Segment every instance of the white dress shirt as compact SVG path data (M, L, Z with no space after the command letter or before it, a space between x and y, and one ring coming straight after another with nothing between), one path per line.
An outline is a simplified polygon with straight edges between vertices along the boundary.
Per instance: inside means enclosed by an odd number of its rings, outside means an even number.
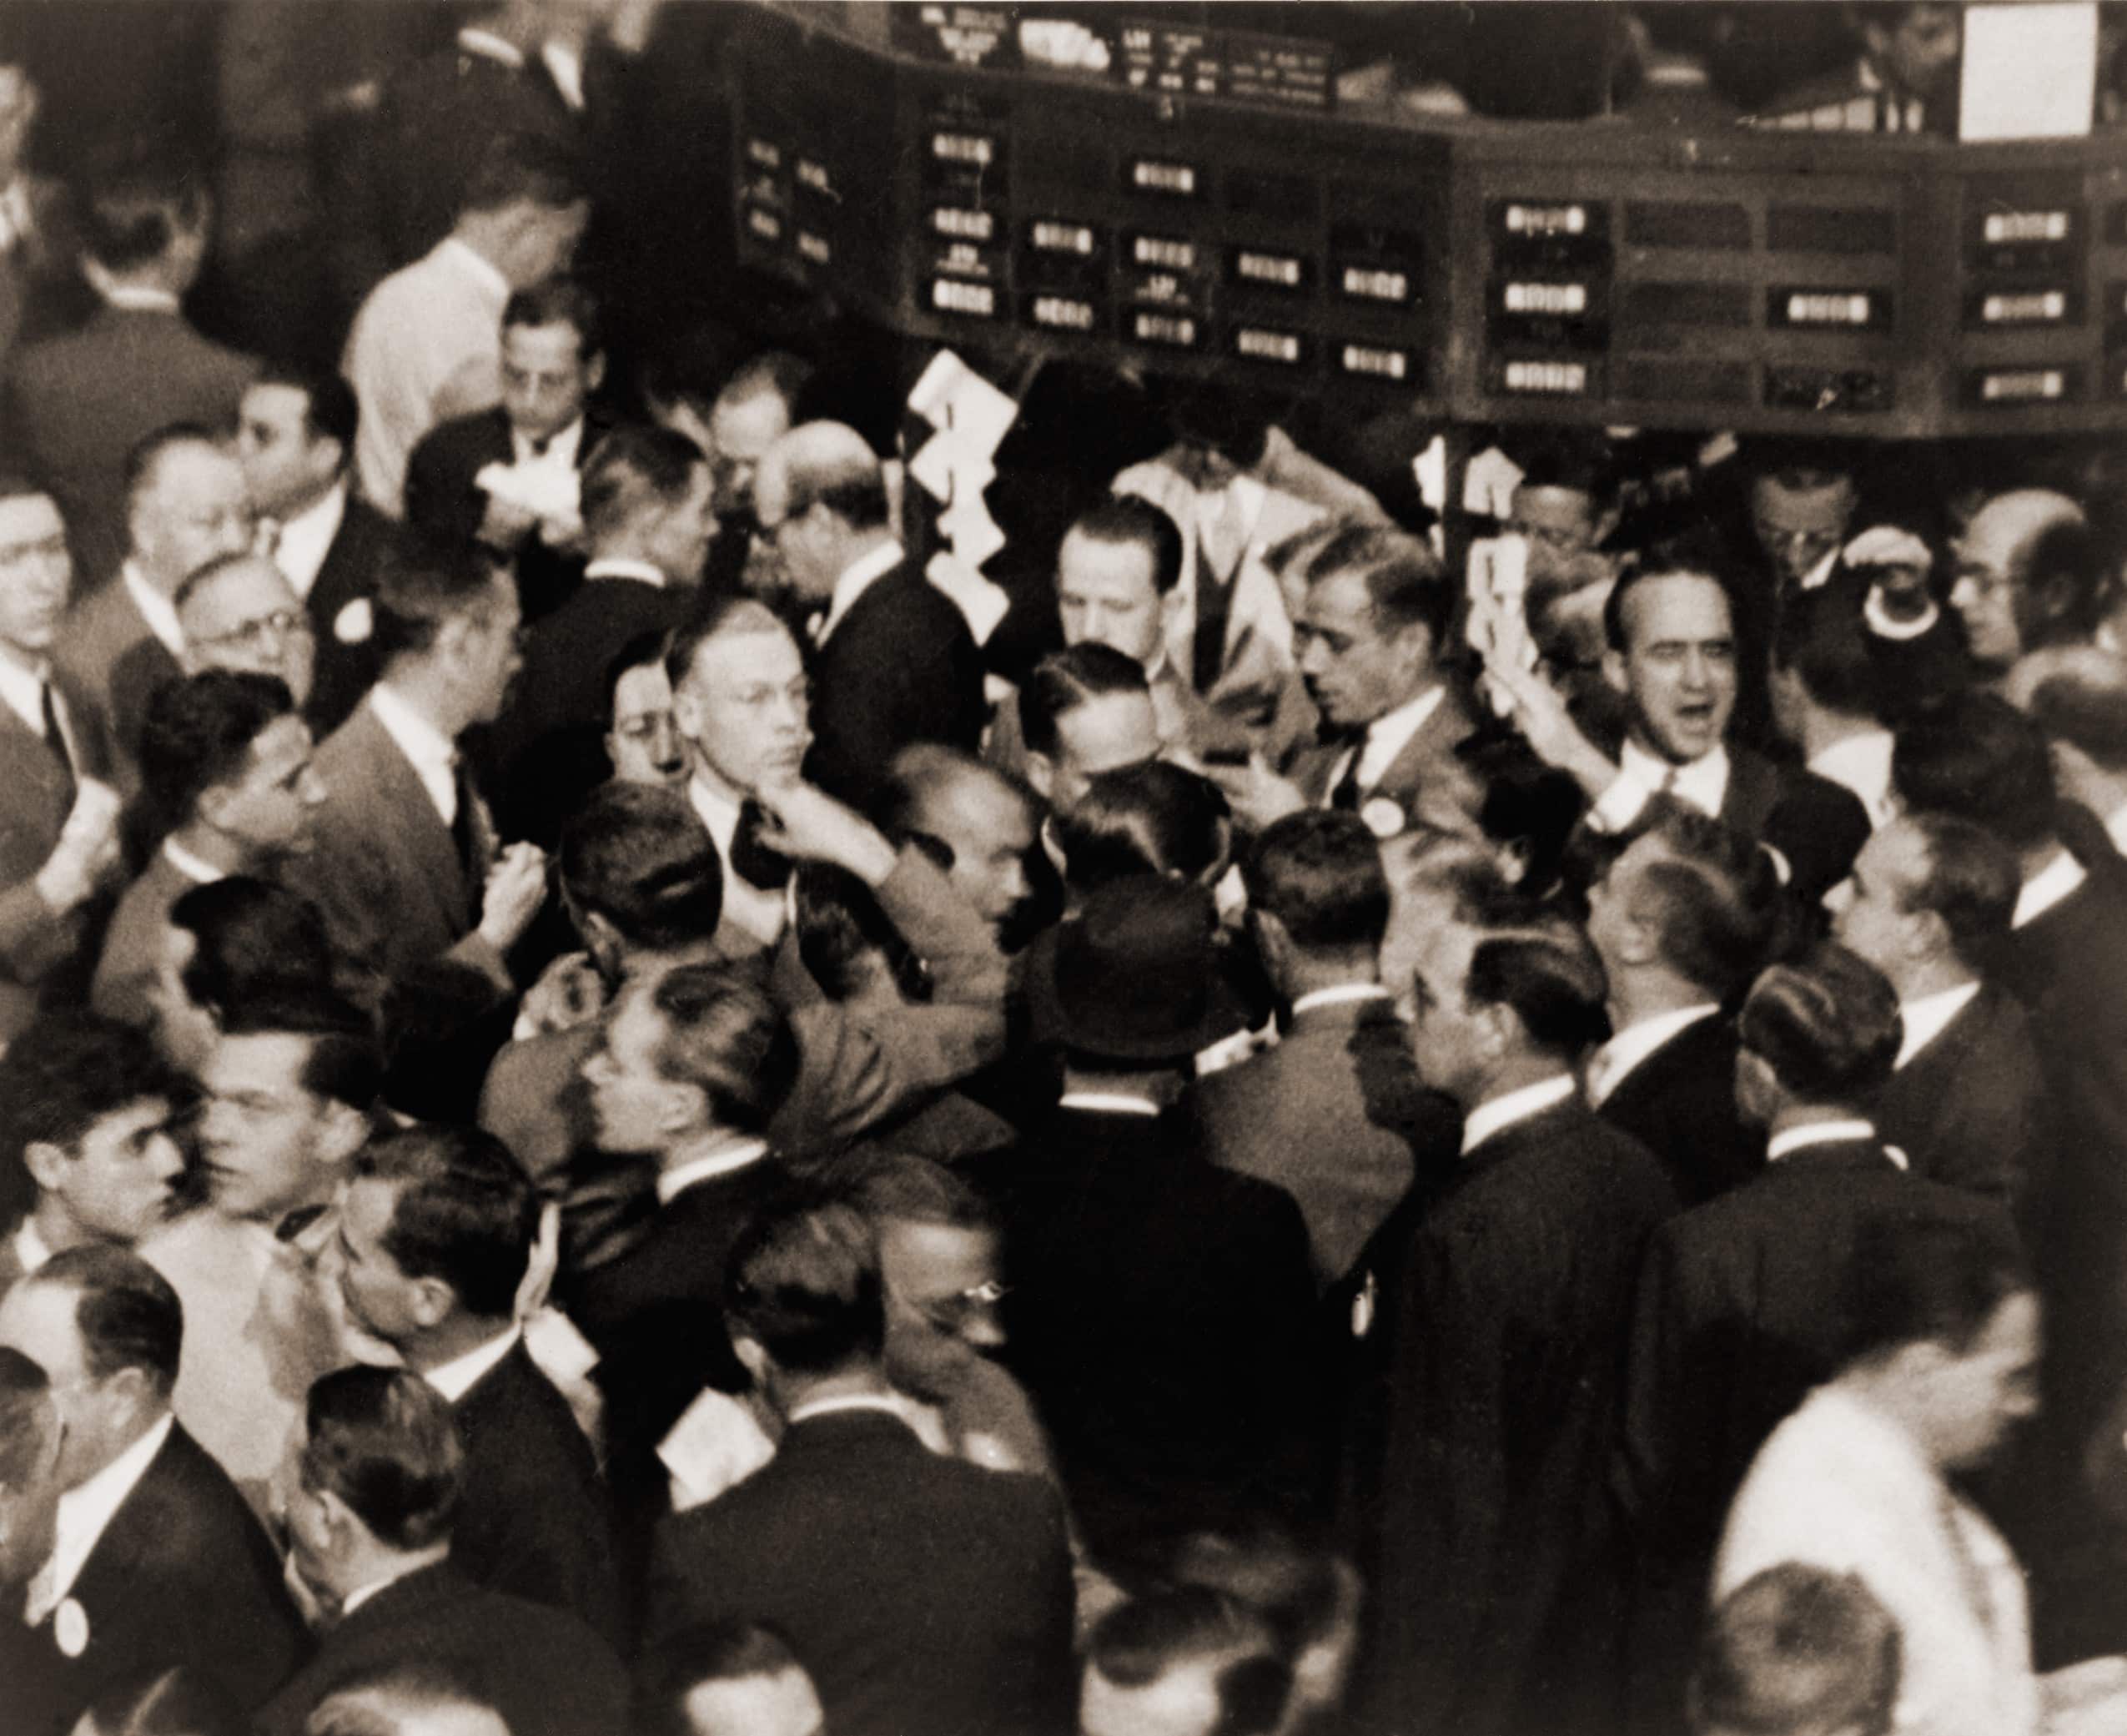
M549 437L542 447L513 426L511 430L512 467L520 472L537 471L558 479L576 479L577 460L585 430L585 421L581 415L570 425Z
M2106 822L2108 833L2115 847L2127 852L2127 806L2123 806L2111 815Z
M688 784L688 799L715 842L723 873L722 918L766 948L777 944L788 924L791 899L788 889L772 891L756 887L737 873L731 863L731 848L739 818L739 805L698 775Z
M636 581L659 589L665 588L667 581L663 571L651 563L626 557L605 556L592 561L586 566L583 576L586 580L615 578Z
M68 1594L107 1527L168 1440L174 1426L174 1416L167 1413L102 1470L58 1499L53 1552L30 1584L24 1618L35 1627Z
M44 736L43 699L49 682L49 666L35 671L26 667L13 657L0 653L0 699L35 736ZM53 706L72 766L78 772L82 762L72 722L63 696L56 686L49 687Z
M1841 740L1808 760L1807 769L1848 789L1861 801L1873 827L1880 827L1890 818L1893 804L1890 792L1891 764L1894 738L1888 730L1873 729Z
M1461 1150L1466 1156L1480 1145L1516 1124L1532 1119L1574 1095L1577 1086L1570 1074L1561 1074L1488 1099L1467 1113Z
M272 560L300 600L306 601L344 521L348 495L344 481L335 482L317 501L279 525L272 544Z
M454 1405L461 1401L477 1382L501 1362L524 1339L523 1326L513 1323L506 1331L477 1347L427 1371L424 1377L430 1386Z
M899 541L890 538L844 570L837 580L828 611L816 637L816 643L823 646L850 610L870 586L903 561L906 554Z
M1596 1050L1586 1068L1586 1093L1591 1106L1598 1108L1635 1069L1682 1030L1719 1012L1716 1003L1702 1003L1637 1020L1620 1030Z
M2087 873L2072 854L2064 849L2045 868L2024 882L2013 916L2012 928L2020 928L2036 920L2079 889L2087 878Z
M1787 1129L1773 1135L1768 1142L1767 1153L1767 1163L1777 1162L1797 1150L1819 1145L1874 1140L1878 1133L1872 1122L1857 1118L1815 1122ZM1904 1167L1894 1149L1885 1147L1886 1152L1893 1152L1893 1161Z
M1903 1035L1895 1068L1903 1069L1924 1047L1939 1034L1979 993L1980 985L1976 980L1900 1004Z
M1711 817L1718 818L1728 784L1731 765L1725 747L1718 746L1698 759L1682 766L1674 766L1627 739L1621 753L1621 772L1596 803L1590 818L1597 829L1614 833L1629 828L1656 793L1665 791Z
M154 586L130 559L122 565L121 576L128 592L153 635L175 657L183 658L186 643L173 601Z
M677 1195L695 1185L747 1169L769 1154L770 1145L766 1140L754 1139L728 1145L660 1173L655 1183L659 1205L669 1205Z
M456 752L452 742L385 685L381 683L371 690L367 700L378 721L410 762L446 828L455 825L457 817Z
M1367 726L1363 741L1340 757L1325 787L1325 804L1356 761L1355 783L1361 792L1370 791L1377 784L1419 731L1445 702L1445 684L1437 684L1421 695L1375 719Z
M186 878L197 886L214 883L227 877L224 871L184 846L174 835L165 839L161 848L161 853Z
M53 1252L42 1236L33 1216L25 1216L14 1235L13 1243L23 1276L28 1276L38 1272L53 1256Z

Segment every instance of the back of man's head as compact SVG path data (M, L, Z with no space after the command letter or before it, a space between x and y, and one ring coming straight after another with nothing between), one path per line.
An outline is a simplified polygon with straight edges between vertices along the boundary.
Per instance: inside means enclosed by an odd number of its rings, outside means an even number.
M453 621L478 617L495 606L499 586L505 583L481 558L426 544L385 564L375 600L373 643L378 658L387 669L397 661L421 657L434 649L445 626Z
M733 1250L725 1299L733 1340L755 1342L787 1377L817 1377L876 1366L882 1354L885 1327L883 1290L874 1232L863 1215L847 1205L792 1205L768 1212L749 1226Z
M189 1084L164 1061L147 1034L136 1027L85 1011L48 1014L26 1029L0 1053L0 1162L10 1174L7 1191L13 1191L28 1147L41 1143L70 1150L101 1120L134 1103L156 1098L179 1107L192 1095Z
M409 1554L428 1549L449 1536L463 1485L465 1451L450 1405L420 1375L405 1370L357 1365L327 1374L313 1383L306 1399L304 1440L298 1464L304 1490L335 1497L385 1548Z
M287 685L272 676L215 669L167 683L150 697L143 723L138 752L143 789L148 792L170 828L189 822L203 791L239 779L248 766L253 743L270 722L294 708Z
M808 1674L783 1641L768 1628L745 1622L694 1625L671 1634L651 1648L638 1667L636 1728L641 1736L817 1736L822 1728L820 1705Z
M2077 750L2101 770L2116 775L2127 775L2127 661L2094 647L2050 652L2029 661L2034 666L2029 678L2020 664L2013 679L2028 692L2023 706L2049 737Z
M1893 1727L1902 1668L1902 1636L1897 1622L1856 1575L1840 1575L1799 1562L1765 1569L1732 1591L1715 1608L1707 1624L1691 1692L1691 1722L1697 1736L1888 1736Z
M375 1020L331 987L300 982L269 984L226 1009L220 1021L224 1038L268 1035L295 1037L303 1044L305 1054L297 1082L309 1092L367 1115L374 1111L384 1086L385 1058Z
M138 440L126 453L123 470L123 483L128 521L159 484L163 462L170 455L191 447L206 447L219 452L222 444L213 430L202 423L181 421L159 427Z
M1531 1051L1569 1064L1612 1034L1607 1007L1607 984L1602 962L1583 930L1562 918L1542 918L1486 935L1473 949L1464 993L1470 1008L1504 1007L1514 1014Z
M497 134L484 146L466 177L460 199L460 213L493 214L522 203L550 210L561 210L582 202L587 196L580 158L565 143L541 134L514 132Z
M448 1662L410 1658L395 1659L345 1679L315 1706L303 1727L303 1736L511 1736L487 1683L488 1671L476 1660L460 1657Z
M0 1346L0 1500L21 1494L34 1478L48 1468L58 1420L47 1373L34 1360L10 1346ZM0 1535L0 1552L8 1539Z
M1267 1623L1245 1604L1205 1586L1194 1585L1131 1600L1110 1611L1095 1628L1088 1650L1088 1669L1082 1703L1082 1726L1089 1736L1144 1736L1185 1731L1191 1736L1266 1736L1279 1727L1291 1688L1291 1672Z
M2036 723L1999 695L1974 691L1936 706L1899 730L1893 759L1892 787L1906 811L1947 813L1988 827L2019 850L2042 844L2053 835L2056 822L2056 789L2044 733Z
M637 526L647 515L667 511L684 503L706 459L700 448L684 435L658 427L631 425L616 429L597 442L584 467L581 493L581 510L586 529L596 545Z
M1980 1337L2004 1301L2029 1289L2031 1281L2012 1225L2005 1215L1976 1205L1971 1212L1953 1216L1887 1215L1864 1224L1855 1242L1841 1288L1839 1317L1848 1324L1840 1360L1848 1363L1887 1358L1910 1346L1933 1342L1963 1354Z
M838 421L814 421L798 425L777 440L763 459L756 494L762 495L772 474L782 491L782 519L795 520L821 506L856 531L882 528L888 524L888 501L878 456L857 430Z
M796 1083L800 1056L788 1024L755 970L722 960L679 965L660 976L650 995L665 1027L654 1062L666 1078L695 1086L703 1095L707 1119L718 1127L752 1135L762 1134Z
M510 1152L490 1134L470 1127L423 1125L387 1135L365 1146L355 1160L356 1179L381 1180L396 1189L395 1207L381 1244L407 1278L435 1278L449 1287L466 1314L484 1319L509 1318L537 1235L540 1207L536 1192Z
M148 1395L166 1402L177 1381L184 1333L184 1313L176 1291L154 1267L128 1249L106 1243L89 1243L56 1254L23 1284L72 1293L74 1301L73 1316L87 1375L99 1383L126 1371L136 1371Z
M1907 908L1938 914L1959 959L1974 973L1985 974L1998 962L1999 950L2011 931L2022 881L2016 854L1999 836L1970 821L1940 813L1922 813L1903 817L1926 852L1926 872L1908 890Z
M233 876L187 889L171 906L171 925L193 937L194 954L180 974L186 995L198 1005L225 1014L260 995L290 986L327 987L334 979L334 955L322 914L311 901L269 882L250 876Z
M1652 833L1659 847L1628 888L1636 918L1650 924L1662 964L1718 1003L1732 1004L1761 969L1779 926L1781 895L1778 875L1768 856L1749 838L1711 817L1694 812L1672 812L1664 816Z
M83 248L87 257L115 275L124 277L163 260L179 239L197 238L207 223L208 204L202 179L176 163L125 153L106 157L91 166L82 229Z
M1827 586L1813 591L1803 591L1783 603L1774 643L1774 667L1793 677L1809 702L1825 711L1846 718L1875 718L1880 702L1878 667L1849 599L1836 586Z
M1861 1105L1890 1077L1902 1043L1903 1024L1896 992L1882 972L1841 945L1824 941L1796 963L1773 965L1759 976L1744 1002L1738 1028L1742 1048L1764 1062L1786 1094L1793 1101L1821 1105Z
M1058 726L1064 717L1095 699L1117 694L1150 692L1144 669L1136 660L1104 644L1087 641L1048 655L1036 664L1018 692L1018 706L1023 740L1028 751L1053 759L1060 750Z
M1379 949L1389 917L1389 888L1378 842L1370 828L1355 814L1328 810L1306 810L1277 821L1262 833L1241 867L1251 912L1273 918L1301 953L1332 959L1375 954Z
M723 888L721 861L706 830L681 791L665 787L610 783L594 791L563 831L559 855L561 884L576 912L600 916L631 947L650 952L669 951L712 938L721 918Z

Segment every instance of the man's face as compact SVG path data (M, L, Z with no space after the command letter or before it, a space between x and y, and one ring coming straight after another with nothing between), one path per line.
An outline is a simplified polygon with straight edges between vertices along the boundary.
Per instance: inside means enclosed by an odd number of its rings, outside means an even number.
M145 992L154 1020L154 1034L158 1047L173 1066L197 1077L219 1039L219 1028L212 1012L193 1001L184 985L183 975L197 951L197 938L189 931L173 924L164 928L156 954L153 974Z
M2025 1291L2004 1298L1976 1340L1962 1352L1948 1354L1929 1373L1928 1401L1929 1430L1938 1462L1950 1467L1976 1467L1994 1457L2018 1424L2037 1414L2040 1401L2038 1375L2042 1342L2040 1306L2035 1295Z
M1360 728L1415 697L1435 680L1431 635L1421 625L1385 632L1378 622L1365 579L1360 571L1349 569L1332 574L1311 586L1301 616L1295 623L1295 655L1309 694L1326 721L1342 728Z
M791 426L789 407L775 391L762 391L732 400L720 396L711 407L707 421L708 451L714 472L717 505L723 510L737 511L752 509L755 478L762 456Z
M1136 661L1149 672L1160 660L1166 617L1154 582L1154 556L1140 542L1104 541L1075 532L1067 535L1059 551L1056 578L1058 610L1065 645L1089 642L1109 646Z
M2031 542L2046 528L2050 517L2019 499L1993 501L1978 511L1954 547L1956 576L1949 600L1961 618L1974 661L1990 671L2005 671L2024 653L2021 618L2025 563Z
M544 440L569 427L581 415L586 400L596 385L601 359L583 355L581 335L572 324L559 323L539 326L505 325L501 332L500 373L502 405L514 429L529 440Z
M56 1403L39 1407L43 1435L28 1473L16 1485L0 1484L0 1596L19 1599L31 1578L52 1553L58 1497L63 1492L58 1474L58 1456L64 1443Z
M1961 48L1961 8L1954 4L1926 3L1907 6L1897 25L1888 32L1872 26L1869 35L1872 48L1887 65L1895 82L1905 90L1927 95L1943 87L1955 67Z
M50 652L66 608L72 580L72 566L63 519L54 502L46 495L28 493L0 501L0 640L25 660L41 661Z
M831 597L841 569L841 539L832 533L830 512L817 500L804 511L794 512L787 465L773 458L757 471L753 490L757 516L765 541L777 559L792 591L809 606L825 605Z
M581 1068L595 1117L598 1145L611 1153L661 1153L691 1120L685 1097L690 1088L668 1079L658 1069L656 1058L666 1033L666 1020L653 1002L654 985L641 982L626 990L606 1024L598 1046L591 1051Z
M589 222L590 207L587 200L558 208L541 206L525 200L515 214L502 265L513 289L526 289L565 272L571 262Z
M43 1369L48 1380L53 1406L65 1435L52 1472L52 1483L58 1492L70 1489L99 1469L124 1445L123 1432L133 1413L118 1376L99 1382L89 1372L76 1320L79 1293L68 1285L29 1280L18 1282L0 1304L0 1343L29 1357Z
M463 679L469 697L473 702L471 722L491 722L503 712L515 678L522 667L521 616L515 585L506 576L499 576L490 584L485 601L467 619L462 652Z
M142 1099L108 1113L92 1124L71 1148L58 1148L53 1190L59 1195L73 1221L93 1237L131 1245L162 1225L170 1208L172 1188L184 1168L181 1152L169 1130L174 1105L161 1097Z
M1902 981L1913 941L1910 898L1930 870L1929 853L1924 841L1914 828L1903 821L1894 821L1873 833L1858 853L1849 877L1827 893L1825 903L1833 915L1833 933L1839 943L1883 971L1894 984Z
M307 507L337 478L344 455L335 440L312 435L308 420L310 408L309 394L292 385L262 384L249 388L242 397L235 449L254 512L284 520Z
M1634 913L1640 906L1641 882L1648 866L1666 858L1667 849L1658 837L1650 833L1635 839L1589 888L1586 931L1612 978L1635 960L1645 944Z
M308 702L314 679L315 642L308 614L278 567L259 557L233 565L193 590L179 615L189 662L196 670L215 668L269 675L284 681L299 707Z
M301 718L291 713L274 719L253 742L248 764L238 782L214 788L201 796L202 810L218 829L246 846L258 861L269 863L308 852L313 844L312 819L328 793L314 767L311 732Z
M344 1145L334 1104L309 1089L301 1080L311 1048L306 1039L294 1034L262 1033L224 1037L217 1043L200 1079L208 1097L200 1121L200 1145L214 1203L227 1216L273 1224L298 1206L329 1196L351 1146Z
M1005 1334L998 1308L1003 1296L1003 1253L1000 1237L991 1230L888 1219L879 1224L878 1241L882 1270L889 1297L890 1320L898 1314L904 1325L985 1350L1003 1344Z
M1753 483L1750 500L1752 528L1760 547L1784 586L1794 586L1844 541L1857 501L1851 479L1834 477L1817 486L1788 487L1777 476L1764 476Z
M1487 1070L1489 1026L1467 1004L1465 991L1470 964L1481 936L1476 929L1457 922L1431 928L1416 937L1410 979L1391 985L1391 991L1404 997L1411 1018L1410 1042L1413 1058L1424 1082L1468 1105L1476 1100Z
M399 1189L396 1184L373 1177L357 1180L345 1191L339 1213L338 1276L343 1300L353 1323L390 1345L403 1344L433 1322L425 1313L422 1286L405 1274L383 1244L395 1216Z
M708 465L701 465L694 470L686 497L661 512L649 531L646 553L651 562L670 576L685 582L697 579L720 526L715 507L715 484Z
M796 642L778 626L722 633L700 645L690 670L675 693L675 712L680 729L707 769L727 788L743 793L787 784L797 777L810 742L808 680Z
M1595 546L1600 526L1596 504L1587 492L1562 486L1522 486L1515 491L1506 528L1526 538L1534 551L1550 557L1568 557L1587 551Z
M1651 750L1679 766L1696 761L1722 743L1734 705L1737 681L1736 652L1728 601L1720 585L1710 577L1681 573L1648 580L1637 584L1624 601L1625 653L1607 657L1605 672L1630 701L1635 731Z
M948 878L983 918L995 927L1007 923L1032 892L1026 863L1037 838L1033 818L1019 793L995 778L969 774L933 790L917 822L917 828L943 843L953 856Z
M810 1679L802 1669L792 1668L767 1675L703 1682L687 1692L683 1703L687 1727L696 1736L820 1736L825 1728L822 1708Z
M134 556L148 577L172 596L185 576L214 559L249 548L255 526L244 472L234 456L204 441L184 441L164 450L156 462L154 477L134 506L130 522Z
M339 1582L339 1557L324 1498L304 1485L302 1461L307 1444L307 1430L300 1417L292 1429L274 1481L271 1497L275 1532L281 1540L289 1562L298 1577L324 1603L334 1602L344 1589Z
M606 740L616 780L626 783L667 786L685 781L687 771L686 750L675 719L672 690L661 662L651 662L626 670L616 683L611 727Z
M1056 813L1068 812L1083 799L1094 775L1154 760L1162 752L1156 717L1149 692L1135 691L1095 696L1057 720L1058 753L1052 763L1036 756L1031 769L1050 787L1043 793Z

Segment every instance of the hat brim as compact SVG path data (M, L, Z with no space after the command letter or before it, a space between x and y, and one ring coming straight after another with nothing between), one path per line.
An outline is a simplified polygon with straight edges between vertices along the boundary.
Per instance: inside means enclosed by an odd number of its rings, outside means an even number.
M1153 1063L1179 1063L1252 1026L1248 998L1234 979L1223 952L1212 976L1199 1019L1153 1033L1123 1022L1112 1023L1082 1009L1075 1018L1058 993L1055 970L1059 924L1043 931L1026 949L1023 979L1029 1040L1035 1048L1058 1046L1104 1059Z

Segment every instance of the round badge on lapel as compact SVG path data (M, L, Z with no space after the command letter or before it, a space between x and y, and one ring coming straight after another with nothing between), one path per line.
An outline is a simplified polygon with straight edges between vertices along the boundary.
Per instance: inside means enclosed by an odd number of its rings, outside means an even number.
M346 604L334 618L333 630L335 639L344 645L366 642L375 628L371 603L365 598L358 598Z
M1387 797L1377 797L1365 803L1360 810L1360 818L1377 838L1385 840L1399 836L1405 828L1405 816L1400 806Z
M54 1612L53 1629L55 1641L63 1654L68 1658L78 1658L85 1653L91 1638L87 1613L78 1601L69 1597L62 1600Z

